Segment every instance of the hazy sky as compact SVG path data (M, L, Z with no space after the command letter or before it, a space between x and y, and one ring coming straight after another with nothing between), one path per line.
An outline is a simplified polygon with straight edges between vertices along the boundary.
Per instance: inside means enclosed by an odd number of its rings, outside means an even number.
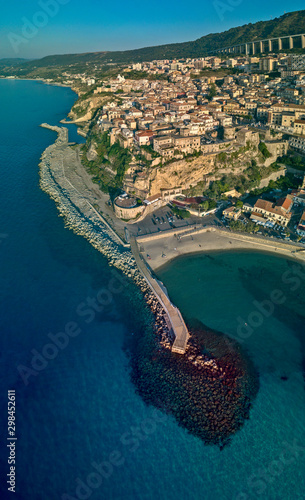
M0 58L11 57L38 58L45 55L110 50L123 50L161 44L193 40L211 32L219 32L235 26L276 17L286 12L305 9L304 0L258 0L254 1L244 0L190 0L182 2L178 0L155 1L135 0L127 1L81 0L11 0L11 2L2 2L0 9Z

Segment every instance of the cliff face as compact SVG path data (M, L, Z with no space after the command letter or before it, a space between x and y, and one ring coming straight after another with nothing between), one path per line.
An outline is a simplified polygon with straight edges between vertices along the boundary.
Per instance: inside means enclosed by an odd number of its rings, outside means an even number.
M149 189L150 195L153 195L159 193L161 189L181 188L186 189L190 186L194 186L204 180L205 175L213 171L214 168L215 156L209 156L207 157L201 157L190 160L181 160L162 166L160 166L150 169L145 177L141 176L135 180L135 187L139 189Z
M152 195L158 194L162 190L168 190L176 188L181 188L184 190L194 187L199 183L209 182L219 180L225 175L231 174L238 176L251 166L253 161L257 164L259 168L266 167L276 161L277 157L282 155L283 143L276 143L273 148L270 147L271 158L265 159L262 154L255 145L247 149L240 147L234 148L225 158L220 159L218 154L213 154L171 162L170 164L152 167L141 173L133 180L135 188L141 191L145 191Z
M110 98L106 96L91 96L86 99L81 99L77 100L69 114L69 118L76 123L83 122L89 122L93 118L95 111L103 105Z

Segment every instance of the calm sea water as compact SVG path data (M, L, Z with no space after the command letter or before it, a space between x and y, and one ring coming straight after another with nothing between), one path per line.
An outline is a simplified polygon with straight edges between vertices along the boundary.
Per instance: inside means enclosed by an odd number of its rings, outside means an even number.
M39 189L38 163L41 153L54 139L53 133L38 126L42 121L56 125L67 113L76 97L69 89L47 86L34 82L1 80L0 85L0 186L1 331L0 342L1 485L0 499L13 498L7 491L7 390L15 388L17 399L17 486L14 498L25 500L87 499L100 500L128 500L275 499L305 499L304 381L302 367L304 352L304 288L302 278L298 282L291 262L270 256L248 253L189 257L173 263L159 272L171 296L187 318L196 317L208 325L243 340L259 371L261 387L249 419L230 445L220 452L218 448L208 447L179 427L175 421L144 405L130 381L127 357L123 349L124 340L137 329L143 305L134 286L120 286L103 256L93 249L88 242L65 228L53 201ZM80 315L77 311L86 311L88 298L94 299L100 289L113 290L114 279L119 293L113 293L103 310ZM64 349L45 348L51 341L48 335L61 333L72 321L78 333ZM264 315L259 316L254 302L267 301L277 288L286 300L271 313L266 302ZM44 350L50 356L47 365L39 365L37 354ZM75 128L70 126L70 139L81 142ZM35 372L24 371L30 367L36 355ZM96 475L97 468L102 472L102 483Z

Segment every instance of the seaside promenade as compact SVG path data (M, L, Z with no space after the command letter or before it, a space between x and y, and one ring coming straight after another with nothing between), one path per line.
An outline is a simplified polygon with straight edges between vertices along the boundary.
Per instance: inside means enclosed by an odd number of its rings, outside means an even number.
M238 233L213 226L198 226L195 225L187 229L183 228L161 232L154 234L140 236L136 239L140 247L143 255L150 255L149 265L152 270L156 271L170 261L178 257L190 254L214 252L215 251L258 251L272 253L284 257L296 260L303 263L305 259L305 250L304 246L298 243L291 243L268 238L258 235L251 235L243 233Z
M134 236L130 236L130 241L131 249L139 269L146 281L161 304L167 316L168 322L175 337L175 339L171 351L180 354L184 354L189 336L188 330L180 312L178 308L174 306L158 281L152 276L146 264L140 255L139 249L136 240Z

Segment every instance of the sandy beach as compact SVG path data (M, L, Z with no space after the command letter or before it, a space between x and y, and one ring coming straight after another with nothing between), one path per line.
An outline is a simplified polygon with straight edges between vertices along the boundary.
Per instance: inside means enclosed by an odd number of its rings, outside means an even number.
M276 254L289 258L296 259L301 261L305 261L305 252L298 252L302 247L295 245L284 243L275 239L267 239L249 235L233 233L213 228L209 229L205 229L191 235L183 236L183 232L180 238L173 233L161 235L159 233L158 238L151 237L141 237L137 239L139 247L143 256L151 268L151 269L156 270L165 265L172 260L180 256L184 255L204 252L245 250L252 251L270 252Z

